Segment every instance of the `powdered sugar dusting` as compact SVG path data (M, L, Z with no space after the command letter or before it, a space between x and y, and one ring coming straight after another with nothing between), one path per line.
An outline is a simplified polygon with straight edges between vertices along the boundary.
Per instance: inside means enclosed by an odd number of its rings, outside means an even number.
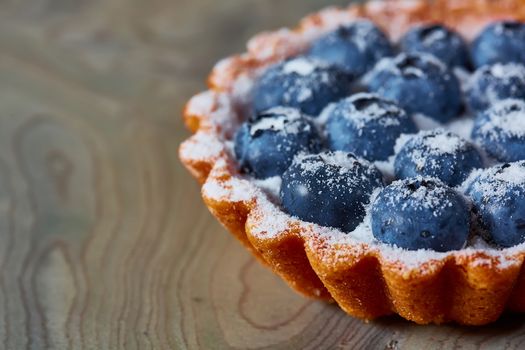
M232 93L236 100L240 101L243 103L249 103L249 96L254 84L254 78L244 74L238 77L235 82L233 86Z
M512 192L514 188L521 188L525 187L525 161L519 161L521 162L508 163L482 170L477 171L466 179L462 187L467 190L469 187L472 192L480 193L483 196L489 196L495 198L505 199L509 192Z
M480 126L477 130L479 133L493 140L498 140L503 137L514 137L525 138L525 102L520 100L512 99L507 99L499 102L486 112L488 118L487 122Z
M186 159L199 160L206 160L212 158L217 158L224 149L223 143L219 139L215 137L211 134L203 131L200 131L195 134L186 142L185 146L181 148L181 156Z
M514 63L510 63L504 64L498 63L491 66L490 69L491 75L499 79L506 79L517 78L525 82L525 70L523 65Z
M395 196L385 197L392 207L399 207L403 210L409 207L416 210L420 210L417 208L424 208L433 210L433 215L437 217L441 216L443 212L446 212L453 204L448 198L448 193L450 189L437 179L433 179L429 182L427 178L417 177L409 180L399 180L392 182L389 186L392 190L392 192L398 194ZM411 184L419 183L419 186L415 186L407 185L407 181Z
M345 105L345 110L339 110L345 118L352 121L357 128L363 128L369 121L376 120L385 127L401 125L399 118L409 118L404 111L396 105L383 100L376 94L368 93L359 93L353 95L347 99L348 103ZM360 102L364 102L362 106Z
M453 154L460 150L466 148L467 142L456 135L449 133L438 133L426 134L430 136L429 137L424 138L424 143L430 150L435 152L439 154Z
M353 237L349 234L344 234L339 231L333 230L329 231L325 228L314 228L325 238L323 242L325 251L329 250L332 254L322 255L323 263L328 265L353 261L352 256L359 256L365 254L377 255L383 263L394 264L404 272L408 273L416 269L420 273L434 273L435 269L439 269L447 259L463 260L471 267L485 266L495 269L502 270L519 266L522 260L517 256L525 247L525 243L505 250L506 254L502 254L502 250L496 249L486 244L467 247L460 250L445 252L438 252L426 249L408 250L392 245L385 244L374 241L363 244L363 240ZM367 233L372 234L363 222L355 231L365 230L369 232L364 234L358 233L358 237L365 237ZM314 249L318 248L316 240L308 240L309 245Z
M302 117L301 113L297 109L284 107L276 107L267 111L260 115L261 119L251 125L250 130L251 136L262 130L272 130L278 132L283 132L287 134L295 134L302 130L305 131L305 128L309 128L309 124L305 124L301 121ZM272 117L264 117L265 113Z
M282 181L282 178L279 176L275 176L266 179L260 180L262 179L253 179L254 184L262 190L273 200L277 202L279 198L279 193Z
M402 53L393 58L389 57L382 58L371 71L364 76L363 80L365 83L371 80L373 76L381 72L388 72L394 75L401 76L411 76L419 78L424 78L428 75L418 66L421 65L437 68L441 74L447 74L448 69L441 61L432 55L423 53L420 53L416 55Z
M489 106L501 100L502 98L500 90L502 85L506 88L508 96L516 96L525 85L525 65L514 63L498 63L490 66L484 66L475 71L471 76L466 86L466 90L476 93L482 97L485 103ZM479 91L481 85L483 90ZM482 85L479 81L484 82Z
M295 73L300 75L305 76L312 74L316 68L312 61L303 57L288 61L283 67L283 72L287 74Z
M473 147L466 140L450 132L448 132L443 129L433 129L435 130L421 131L409 140L411 148L408 154L415 165L420 169L427 168L437 168L441 166L436 160L436 157L430 157L435 156L451 155L456 156L459 152L467 150L468 147Z
M266 198L261 195L258 199L258 205L251 213L246 225L251 235L261 238L272 239L278 236L283 235L290 229L291 218Z
M233 177L227 181L209 180L203 185L202 190L203 195L209 198L225 201L226 200L234 202L244 202L252 200L255 196L254 188L248 181Z
M223 135L231 134L235 131L238 126L239 121L237 112L235 110L234 104L235 98L231 95L227 93L221 93L216 96L215 103L213 109L209 114L209 119L213 124L214 126L219 127L219 129Z
M193 115L206 115L212 111L213 107L213 103L216 93L212 91L208 90L192 97L188 103L186 107L188 114Z
M505 183L510 184L517 186L525 186L525 166L514 163L511 163L508 167L504 168L502 172L496 172L495 179L501 181Z
M445 258L450 255L450 252L444 253L425 249L421 249L412 251L405 250L405 249L390 245L382 245L381 250L381 255L382 259L386 261L393 262L402 261L404 270L420 269L423 263L427 263L431 260L439 261Z
M301 154L294 159L294 164L298 164L303 172L315 173L320 168L324 168L327 164L332 166L331 172L332 170L334 172L334 176L349 173L357 175L359 173L359 169L363 169L362 179L360 179L354 176L346 178L353 184L348 183L349 186L356 186L360 180L367 180L371 177L375 168L371 163L363 159L358 158L348 153L340 151L335 151L333 152L326 152L315 155ZM304 161L306 159L309 161Z
M343 169L348 170L355 168L358 163L357 158L349 157L347 153L339 151L335 151L337 152L332 152L328 154L326 153L319 155L325 163L340 167Z
M408 134L402 134L396 141L396 143L394 147L394 154L396 154L400 152L400 151L403 147L414 135Z

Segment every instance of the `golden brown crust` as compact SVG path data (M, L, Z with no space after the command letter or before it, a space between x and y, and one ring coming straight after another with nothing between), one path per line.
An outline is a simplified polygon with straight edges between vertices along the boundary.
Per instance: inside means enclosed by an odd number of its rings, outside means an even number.
M405 265L402 261L383 254L379 249L362 244L337 243L329 242L316 230L316 226L289 219L286 225L276 234L260 233L261 222L279 214L269 211L255 188L239 177L220 134L229 134L231 126L215 121L225 111L234 125L237 117L234 95L237 82L243 78L253 77L260 68L303 50L314 37L358 16L370 18L386 30L393 38L397 38L413 24L423 22L443 22L470 38L485 24L496 19L507 18L525 19L525 1L515 0L491 1L487 0L465 1L405 1L393 0L340 9L330 8L304 18L296 29L259 34L249 42L247 53L228 58L218 63L209 76L209 90L194 97L189 101L184 111L186 125L194 135L180 145L179 155L182 161L195 178L203 185L202 197L213 215L261 261L275 271L296 290L310 297L335 301L349 314L365 319L396 313L407 319L423 324L454 321L462 324L479 325L494 321L506 309L520 312L525 311L525 275L522 271L525 252L516 250L500 255L473 250L453 252L442 257L429 259L414 267ZM235 196L232 189L237 186L247 186L242 196Z

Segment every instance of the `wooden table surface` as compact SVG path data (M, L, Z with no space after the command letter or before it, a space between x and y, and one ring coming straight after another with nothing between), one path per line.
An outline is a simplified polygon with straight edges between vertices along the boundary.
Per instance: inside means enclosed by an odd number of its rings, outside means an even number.
M180 111L187 98L204 88L203 82L213 63L222 57L241 50L247 38L260 30L294 24L302 15L328 4L329 0L175 0L10 0L0 2L0 349L377 349L524 348L524 317L508 316L494 325L482 328L418 326L394 317L367 324L346 315L335 306L309 300L295 294L282 281L260 265L212 218L200 200L199 189L177 160L177 146L188 134L180 121Z

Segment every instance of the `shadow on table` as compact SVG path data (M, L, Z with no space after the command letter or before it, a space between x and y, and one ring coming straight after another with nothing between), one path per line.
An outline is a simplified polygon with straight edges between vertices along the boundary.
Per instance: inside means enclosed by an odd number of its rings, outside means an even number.
M525 315L517 313L504 313L496 322L482 326L469 326L454 324L455 323L440 325L430 325L430 327L450 328L453 329L458 330L466 334L470 333L478 335L480 333L487 334L491 332L507 332L511 333L516 331L518 329L525 328ZM409 326L420 327L423 325L418 325L406 320L401 317L396 315L393 315L380 318L374 321L373 323L379 326L389 327L404 326L411 325ZM425 325L425 327L429 327L429 325Z
M486 345L490 347L503 345L508 346L517 342L521 343L525 333L525 318L523 314L510 313L506 313L497 321L491 324L483 326L464 326L455 324L435 325L418 325L405 320L398 316L385 317L370 323L384 332L389 333L401 343L407 340L411 345L418 344L440 344L442 348L455 347L459 344L465 344L476 345L479 347Z

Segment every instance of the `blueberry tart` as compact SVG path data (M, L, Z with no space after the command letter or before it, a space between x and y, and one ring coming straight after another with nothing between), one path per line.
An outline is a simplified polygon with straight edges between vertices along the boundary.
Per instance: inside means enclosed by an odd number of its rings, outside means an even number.
M191 98L184 110L184 121L193 135L180 145L179 154L184 165L202 186L202 197L211 212L253 255L285 280L293 289L311 298L337 303L348 314L366 320L396 314L420 324L452 322L469 325L483 325L497 320L504 311L525 312L525 67L525 8L518 0L492 1L393 1L371 1L341 9L329 8L304 18L296 28L263 33L248 41L247 52L221 60L210 73L208 90Z

